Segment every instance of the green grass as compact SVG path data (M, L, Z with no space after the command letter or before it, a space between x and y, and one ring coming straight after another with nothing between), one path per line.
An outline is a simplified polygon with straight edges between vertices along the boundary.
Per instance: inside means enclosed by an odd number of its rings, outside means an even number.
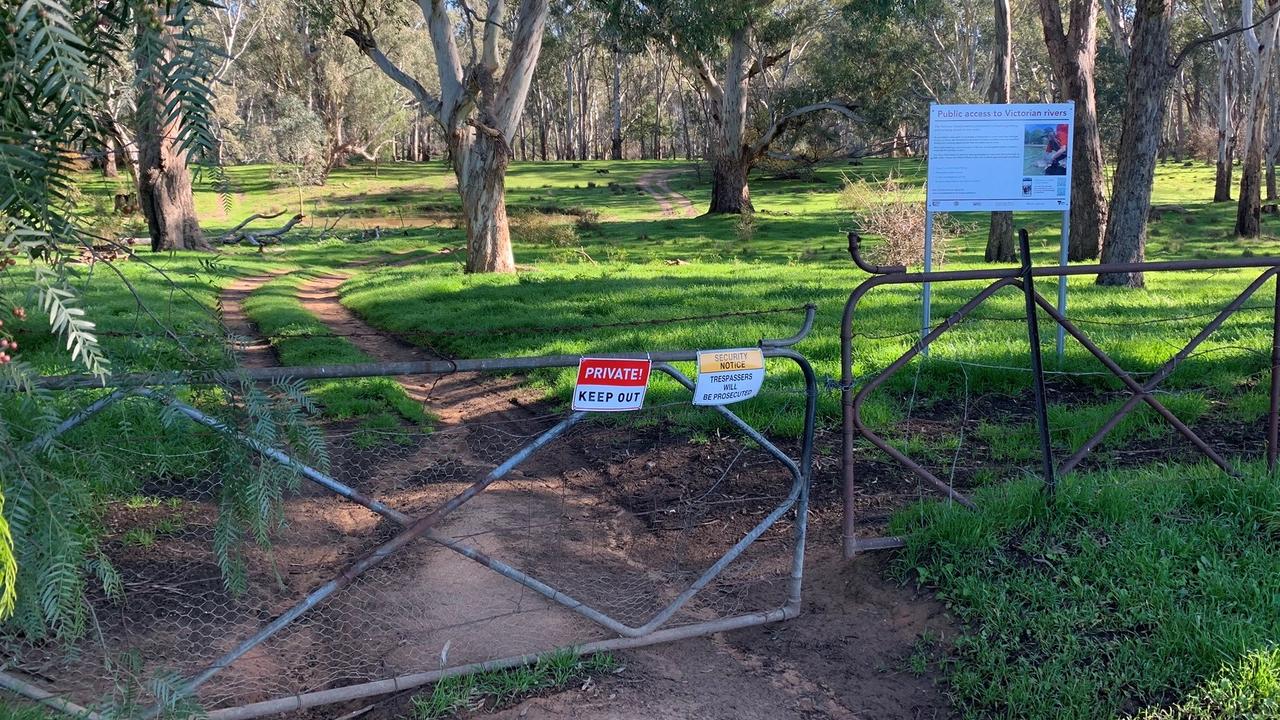
M0 698L0 720L49 720L56 716L37 707L10 705L4 700Z
M903 563L938 594L967 629L956 641L949 676L952 693L965 717L1050 718L1060 719L1126 716L1208 718L1275 716L1218 714L1202 710L1174 711L1171 706L1276 706L1277 640L1280 636L1280 485L1256 466L1241 479L1228 478L1212 467L1183 466L1068 476L1053 502L1046 502L1036 481L1019 482L978 490L976 512L930 503L899 513L894 529L910 538Z
M283 365L289 366L364 363L374 361L347 339L336 336L306 309L296 297L298 287L309 278L307 274L291 274L270 281L251 294L244 304L245 312L264 336L268 336ZM429 424L430 418L420 403L413 400L393 378L384 377L338 379L308 383L308 391L319 404L326 417L341 420L369 417L370 431L398 426L396 416L421 425Z
M507 706L532 695L566 689L572 684L616 671L620 665L612 654L602 653L579 658L571 649L546 656L533 664L502 670L448 677L438 681L430 693L415 695L412 699L411 720L435 720L452 717L471 708L480 707L491 710Z

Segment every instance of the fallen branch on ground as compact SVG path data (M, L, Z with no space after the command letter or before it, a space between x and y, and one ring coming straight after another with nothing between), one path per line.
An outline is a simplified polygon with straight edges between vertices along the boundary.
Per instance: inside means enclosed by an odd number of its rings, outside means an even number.
M275 243L296 225L306 217L300 213L295 215L282 226L276 229L262 232L255 232L242 230L249 224L258 219L271 219L284 213L283 211L270 215L254 214L219 239L220 244L237 244L244 242L252 246L261 248L267 245Z
M271 214L254 213L240 223L225 234L219 239L219 243L226 244L232 242L232 238L236 237L244 227L259 219L272 219L281 215L286 211L281 210Z

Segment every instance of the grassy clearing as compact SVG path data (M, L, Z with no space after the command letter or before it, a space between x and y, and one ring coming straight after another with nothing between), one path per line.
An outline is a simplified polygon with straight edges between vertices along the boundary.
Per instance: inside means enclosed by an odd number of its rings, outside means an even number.
M888 161L820 170L812 181L753 181L758 210L747 233L738 218L607 220L586 231L565 220L555 233L514 228L518 260L530 268L516 277L466 277L449 257L431 259L418 266L377 269L359 274L343 286L343 303L373 324L422 341L442 352L461 357L734 346L793 332L796 314L597 329L590 326L708 315L726 311L776 309L815 301L821 310L812 338L800 346L825 376L838 376L838 322L847 294L865 275L849 266L843 233L853 224L835 205L842 174L876 178L892 173L919 192L920 164ZM1088 277L1071 281L1071 309L1076 321L1124 366L1139 373L1155 369L1253 277L1243 271L1150 276L1148 291L1136 292L1096 287ZM866 412L887 426L902 418L902 396L910 394L920 408L957 399L968 385L983 391L1024 392L1027 365L1020 295L1010 288L990 300L969 323L937 342L932 358L898 377ZM1230 206L1189 200L1212 179L1210 167L1163 166L1156 190L1157 203L1185 202L1185 213L1168 212L1152 224L1151 259L1221 256L1280 251L1274 238L1242 244L1228 237ZM1270 289L1259 294L1164 385L1165 389L1209 394L1214 398L1255 397L1256 375L1263 368L1269 335ZM913 342L920 304L916 290L890 287L873 291L856 319L855 373L863 377L888 363ZM958 218L969 228L951 250L949 268L979 267L985 232L982 215ZM1033 231L1035 261L1056 263L1057 228L1053 216L1027 214L1016 219ZM966 284L935 287L935 318L957 309L979 286ZM1071 342L1061 365L1052 359L1050 370L1097 373L1102 368L1079 346ZM1071 380L1084 388L1117 389L1118 383L1098 374ZM539 376L553 397L566 398L570 378ZM701 201L692 172L677 177L673 185ZM747 407L748 414L766 413L777 397ZM822 412L833 419L838 411L833 398L824 396ZM657 385L654 399L677 397L676 390ZM1038 288L1048 297L1056 293L1055 281L1041 281ZM1041 334L1050 343L1054 330L1046 322ZM608 193L597 200L607 216ZM777 371L794 386L787 367Z
M896 528L910 537L903 564L937 592L967 628L949 662L952 691L966 717L1051 718L1143 717L1148 718L1273 717L1280 695L1275 679L1280 665L1274 642L1280 635L1280 487L1260 468L1254 467L1241 479L1228 478L1212 467L1174 466L1137 471L1071 475L1060 487L1055 501L1046 501L1037 482L1012 483L978 491L978 512L930 503L899 514Z
M544 657L531 665L502 670L446 678L438 681L430 693L417 695L412 698L411 720L435 720L451 717L471 709L495 710L535 695L564 689L588 679L617 671L621 667L613 654L603 653L579 658L570 649Z

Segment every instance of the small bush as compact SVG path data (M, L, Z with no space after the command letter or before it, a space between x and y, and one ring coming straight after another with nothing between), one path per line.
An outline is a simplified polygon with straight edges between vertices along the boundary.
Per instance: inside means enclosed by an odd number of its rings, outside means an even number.
M579 232L594 232L600 230L601 225L599 212L594 210L587 210L577 215L575 226Z
M839 207L853 214L858 232L863 235L879 237L882 241L868 248L866 255L870 261L877 264L920 265L924 260L925 212L924 199L915 199L894 175L890 175L883 182L851 179L844 175L838 199ZM950 241L958 234L958 226L947 215L934 214L933 259L935 266L942 266Z
M1209 163L1216 162L1218 149L1218 132L1215 125L1206 123L1192 126L1189 131L1184 141L1183 150L1186 154Z
M523 213L510 217L511 231L514 243L548 247L575 247L580 244L578 234L574 224L570 224L563 216L550 216L540 213Z

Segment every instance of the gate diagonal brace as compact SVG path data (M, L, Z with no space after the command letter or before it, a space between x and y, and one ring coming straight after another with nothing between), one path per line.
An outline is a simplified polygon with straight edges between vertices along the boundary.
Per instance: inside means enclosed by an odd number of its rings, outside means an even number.
M845 402L846 420L863 437L909 470L928 482L946 497L968 508L976 507L968 497L954 489L923 466L890 444L866 425L861 416L861 408L867 397L891 377L924 351L930 344L969 315L990 297L1004 287L1016 285L1018 281L1013 278L1002 278L990 284L937 326ZM851 487L846 483L846 502L852 504Z
M785 499L673 601L643 626L631 627L475 548L436 531L434 525L585 417L587 413L576 412L542 434L486 476L426 516L415 519L375 499L369 497L274 448L265 445L186 404L143 387L136 390L137 394L171 406L193 421L211 427L323 487L403 526L403 532L361 556L337 577L317 589L183 685L178 692L189 695L236 660L372 568L421 536L469 558L626 638L637 638L653 634L796 504L807 505L807 485L812 452L811 429L816 408L816 380L804 357L784 348L769 349L768 356L794 359L805 373L807 390L806 432L801 466L738 416L723 406L714 408L783 465L793 476L791 491ZM788 603L782 614L788 617L798 613L807 510L802 506L797 519L797 538ZM654 366L691 391L694 383L668 363L658 363ZM155 705L146 717L156 717L163 709Z
M1273 320L1271 406L1267 429L1267 466L1274 471L1280 448L1280 258L1260 258L1064 266L1052 268L1024 265L1019 269L967 270L908 274L903 266L881 267L868 264L861 258L857 236L850 234L850 253L857 268L873 275L854 289L845 307L841 333L842 390L844 411L844 434L842 466L845 513L843 530L845 557L850 559L859 551L903 547L903 539L893 537L857 538L852 510L855 505L852 450L855 434L864 438L952 499L963 498L929 471L868 428L861 418L861 407L866 397L925 350L933 341L967 317L979 305L1007 284L1017 287L1034 303L1028 306L1028 322L1034 322L1034 307L1039 307L1113 374L1131 393L1125 402L1057 471L1060 475L1072 471L1139 403L1146 403L1194 446L1229 475L1238 476L1240 472L1154 397L1153 393L1192 353L1269 280L1276 278L1275 316ZM1240 269L1264 270L1191 340L1140 384L1029 283L1036 277L1058 277L1062 283L1069 276L1115 272L1143 272ZM974 280L994 280L855 393L852 373L853 318L859 302L868 291L881 285Z
M295 469L309 479L401 524L404 528L389 541L362 554L340 574L322 585L178 688L178 696L189 696L219 672L334 594L349 585L367 571L381 564L395 553L415 540L431 532L434 526L467 501L504 476L532 455L585 417L586 413L574 413L540 435L485 476L427 515L414 519L373 500L272 448L267 447L191 407L176 400L144 388L137 393L172 406L187 417L224 433L275 461ZM157 704L143 717L154 718L164 712L164 705ZM460 544L452 541L445 546Z
M1141 402L1145 402L1199 450L1228 474L1235 476L1239 474L1234 465L1223 458L1209 445L1154 397L1152 393L1160 383L1167 379L1188 356L1209 337L1264 284L1278 273L1280 269L1272 268L1263 273L1219 313L1194 337L1153 373L1146 383L1140 384L1104 352L1082 331L1039 293L1035 293L1036 304L1080 343L1129 389L1131 394L1124 404L1071 456L1065 460L1058 472L1064 474L1071 471Z

